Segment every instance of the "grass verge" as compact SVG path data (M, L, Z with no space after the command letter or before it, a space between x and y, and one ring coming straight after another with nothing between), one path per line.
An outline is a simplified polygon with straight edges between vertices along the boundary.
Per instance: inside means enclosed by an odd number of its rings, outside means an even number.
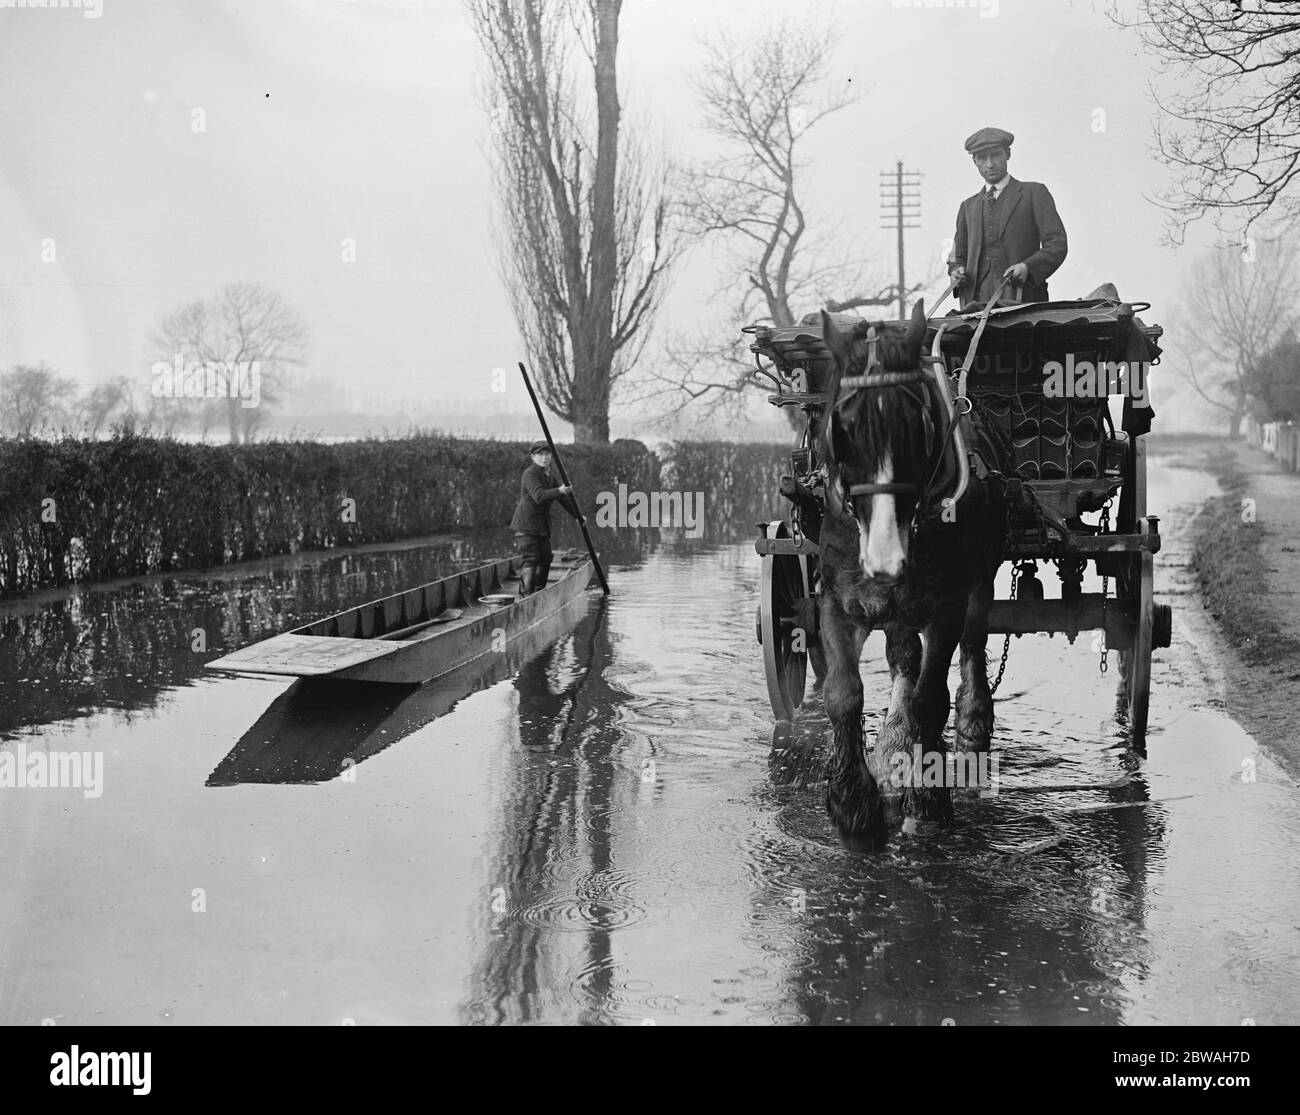
M1250 477L1230 450L1217 447L1207 454L1206 464L1217 477L1225 494L1207 501L1193 527L1192 567L1207 607L1224 632L1231 646L1248 665L1255 666L1300 658L1300 641L1282 630L1276 622L1268 591L1268 566L1261 550L1262 530L1244 521L1242 500Z

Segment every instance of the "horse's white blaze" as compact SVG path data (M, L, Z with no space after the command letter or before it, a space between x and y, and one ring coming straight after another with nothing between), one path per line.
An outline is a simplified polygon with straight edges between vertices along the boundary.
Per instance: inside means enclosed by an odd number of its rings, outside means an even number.
M859 532L860 563L866 577L896 577L902 574L905 553L897 522L895 498L892 494L879 493L871 496L872 504L870 520L867 530ZM893 481L892 457L885 455L875 478L875 483L885 484Z

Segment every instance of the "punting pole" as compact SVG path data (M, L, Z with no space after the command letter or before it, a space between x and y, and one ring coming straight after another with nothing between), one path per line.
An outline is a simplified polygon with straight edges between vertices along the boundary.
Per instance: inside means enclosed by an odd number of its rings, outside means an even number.
M569 478L554 443L541 407L523 362L519 362L518 366L545 436L559 471L562 483L571 487ZM580 513L579 525L601 587L604 594L609 596L610 590L606 577L597 555L586 524L586 517Z

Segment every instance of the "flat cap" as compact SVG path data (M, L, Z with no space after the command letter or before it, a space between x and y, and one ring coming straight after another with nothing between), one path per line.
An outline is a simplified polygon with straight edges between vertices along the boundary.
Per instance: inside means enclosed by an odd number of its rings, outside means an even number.
M531 443L528 451L530 455L542 452L550 453L551 449L550 445L545 439L538 439Z
M979 130L966 139L964 146L968 153L974 154L982 150L992 148L1010 148L1015 138L1013 134L1002 129L991 127L986 127Z

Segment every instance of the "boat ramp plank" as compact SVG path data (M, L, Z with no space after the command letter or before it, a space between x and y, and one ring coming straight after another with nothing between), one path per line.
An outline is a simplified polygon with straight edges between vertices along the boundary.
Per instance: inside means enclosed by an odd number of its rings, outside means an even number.
M207 668L224 672L244 672L297 676L311 676L326 675L394 653L402 647L402 642L321 636L308 636L285 633L252 645L207 664Z

